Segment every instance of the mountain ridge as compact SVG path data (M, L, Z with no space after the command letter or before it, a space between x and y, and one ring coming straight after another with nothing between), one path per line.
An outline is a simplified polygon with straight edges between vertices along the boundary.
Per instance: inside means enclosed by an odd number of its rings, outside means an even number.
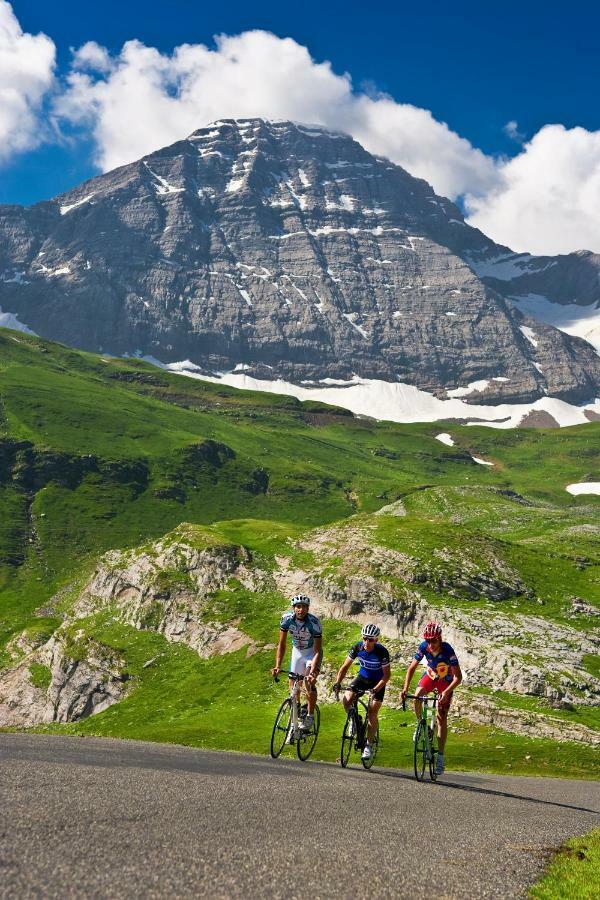
M188 359L203 372L212 374L242 366L260 379L282 378L297 383L357 377L409 384L443 399L467 384L488 382L477 399L489 403L526 403L547 396L578 404L600 395L600 359L589 344L532 317L511 300L511 290L526 288L528 297L551 264L502 248L468 225L457 207L400 167L370 154L348 136L315 127L257 119L221 120L171 145L32 207L0 207L0 307L39 334L88 350L152 356L167 364ZM551 261L590 303L595 256Z

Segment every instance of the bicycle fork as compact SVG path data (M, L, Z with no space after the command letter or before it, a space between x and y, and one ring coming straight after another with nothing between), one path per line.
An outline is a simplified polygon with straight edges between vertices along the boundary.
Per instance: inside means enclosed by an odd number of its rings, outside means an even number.
M288 738L288 743L292 744L299 739L300 735L299 718L298 712L300 703L299 696L299 690L297 686L294 686L290 693L291 705L290 730L290 734Z

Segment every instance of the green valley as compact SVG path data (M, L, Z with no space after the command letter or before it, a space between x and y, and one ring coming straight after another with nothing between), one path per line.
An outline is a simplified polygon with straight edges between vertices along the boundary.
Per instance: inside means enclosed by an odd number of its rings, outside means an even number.
M0 338L0 706L4 726L173 741L200 746L266 752L275 709L284 689L269 678L279 616L296 589L310 593L324 622L326 649L323 701L331 700L327 685L367 615L380 621L393 656L396 687L415 647L420 623L429 615L439 616L465 664L465 685L457 699L449 767L596 778L600 761L597 666L600 637L600 497L568 495L567 483L600 480L600 422L566 429L507 430L442 423L395 425L356 418L343 410L275 395L246 392L168 373L140 361L95 356L2 328ZM394 689L382 721L382 764L409 765L411 716L399 710ZM316 758L336 759L342 718L340 708L326 702ZM454 447L435 440L441 431L451 431ZM495 465L479 466L471 456L482 457Z

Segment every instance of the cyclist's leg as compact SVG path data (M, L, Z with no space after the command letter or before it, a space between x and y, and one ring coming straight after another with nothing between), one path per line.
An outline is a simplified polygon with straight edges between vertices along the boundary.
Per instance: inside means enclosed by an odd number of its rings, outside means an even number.
M314 715L314 711L317 701L317 692L316 683L310 683L305 679L303 686L304 692L307 696L308 712L310 715ZM310 651L307 659L305 672L308 672L313 658L310 654L313 651Z
M311 684L304 682L304 688L308 697L308 708L309 714L313 715L317 700L317 693L316 680ZM309 650L309 659L308 664L310 665L315 657L314 649ZM320 669L320 665L322 661L322 651L317 668Z
M357 692L361 690L368 690L368 683L359 675L357 675L350 684L343 697L343 702L346 712L348 712L355 701Z
M379 709L382 707L382 701L372 699L369 704L368 711L368 741L370 742L374 740L376 735L378 720Z
M354 702L356 695L352 690L348 690L343 694L342 700L344 707L345 711L348 712L352 706Z
M448 725L448 713L452 697L450 696L447 702L443 704L438 703L437 708L437 717L438 743L439 753L443 755L447 737Z
M306 660L302 652L293 646L292 650L290 664L290 671L299 675L304 675L306 670ZM295 697L297 702L299 703L301 690L301 682L295 680L290 678L290 691L292 691L295 685Z
M415 694L416 697L420 697L431 692L435 689L436 682L428 674L424 674L419 681ZM422 710L422 702L419 700L415 700L414 703L415 713L418 720L421 720Z

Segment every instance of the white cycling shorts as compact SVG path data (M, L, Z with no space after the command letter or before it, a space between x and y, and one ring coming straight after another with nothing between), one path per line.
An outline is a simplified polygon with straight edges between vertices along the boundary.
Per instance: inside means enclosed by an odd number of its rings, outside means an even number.
M314 657L315 653L314 648L310 648L306 650L300 650L293 646L292 651L290 665L290 671L296 674L302 675L306 674Z

